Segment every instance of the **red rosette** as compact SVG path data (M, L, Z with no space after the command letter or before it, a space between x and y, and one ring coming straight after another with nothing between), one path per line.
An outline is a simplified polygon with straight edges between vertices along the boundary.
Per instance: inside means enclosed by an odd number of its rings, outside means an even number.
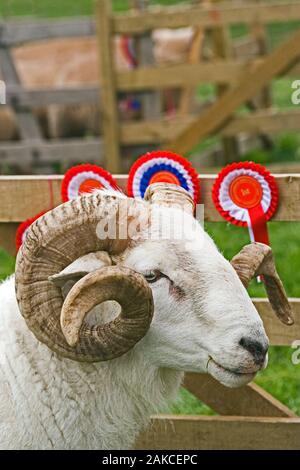
M16 244L16 250L17 252L23 243L28 229L32 224L34 222L48 211L42 211L35 216L26 220L19 225L16 232L16 236L15 240Z
M63 202L73 199L84 193L90 193L97 189L101 189L117 191L121 191L112 175L101 167L91 164L82 164L70 168L66 173L62 181L61 192Z
M219 174L213 186L212 193L212 198L218 211L226 220L235 225L240 226L247 226L249 230L251 240L269 244L266 222L273 216L277 208L279 199L278 190L274 177L261 165L250 162L240 162L231 164L225 167Z
M165 182L180 185L190 193L196 204L199 200L199 179L198 174L188 160L181 156L172 152L159 150L147 153L139 158L133 165L130 170L128 178L127 192L130 197L138 197L143 198L147 187L151 184L159 182Z

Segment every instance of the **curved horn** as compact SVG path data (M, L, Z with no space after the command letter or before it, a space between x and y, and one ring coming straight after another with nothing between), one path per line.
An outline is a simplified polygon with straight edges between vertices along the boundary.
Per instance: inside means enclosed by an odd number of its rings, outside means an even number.
M274 311L277 316L284 324L291 325L294 323L292 312L282 283L276 270L272 250L269 246L261 243L252 243L247 245L231 260L231 264L237 272L244 286L247 287L250 281L253 277L261 275L263 279L269 300Z
M97 361L109 355L108 350L100 354L99 344L88 336L91 332L83 327L85 333L73 348L66 341L60 325L60 318L63 302L61 290L48 279L62 270L76 259L90 252L105 251L113 255L123 252L130 242L128 234L128 229L130 222L141 214L147 213L147 204L142 201L106 195L99 192L84 195L57 207L40 218L31 226L17 257L16 268L16 294L21 312L28 326L37 338L57 353L74 360ZM149 325L149 318L151 314L149 298L147 295L145 301L149 308L149 313L147 320L140 302L138 304L141 309L141 318L145 318L145 330ZM126 297L126 290L123 284L128 288L128 283L122 276L120 280L119 290ZM108 326L104 325L100 334L100 327L96 327L92 333L93 336L105 334ZM102 236L111 224L114 229L111 236ZM133 313L138 317L140 312L134 307ZM126 342L126 337L122 338L120 333L120 341ZM121 237L119 233L119 225L123 232ZM122 306L121 298L119 294L118 298ZM136 342L140 339L137 334ZM130 345L133 341L131 336Z
M122 355L134 346L146 333L150 325L153 313L153 304L152 291L143 276L130 269L123 267L112 266L100 269L88 274L74 285L68 294L63 305L60 318L62 331L69 345L73 347L79 342L81 337L86 337L91 344L91 348L98 360L108 360ZM91 326L83 323L86 315L95 305L112 299L121 305L121 312L119 316L108 324Z
M195 206L193 199L189 193L185 189L180 186L172 184L166 183L155 183L150 185L147 189L144 197L146 201L149 201L153 204L157 204L169 206L173 206L181 208L185 211L193 214Z

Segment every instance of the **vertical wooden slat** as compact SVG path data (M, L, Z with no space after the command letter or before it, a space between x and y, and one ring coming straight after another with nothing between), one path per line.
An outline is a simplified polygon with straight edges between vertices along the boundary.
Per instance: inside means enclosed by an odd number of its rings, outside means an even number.
M187 62L189 64L194 64L199 63L203 44L205 35L204 29L199 27L194 29L195 30L190 49L188 53ZM187 114L191 112L191 107L193 96L195 93L195 87L188 86L182 89L181 92L178 109L178 114L182 116L186 116Z
M253 37L257 45L258 55L263 56L269 52L268 41L267 33L265 25L258 21L257 21L250 25L250 30ZM258 97L258 103L261 107L266 108L270 108L272 105L272 97L271 90L270 86L265 86L261 92ZM259 4L262 0L254 0Z
M160 91L149 91L141 94L141 98L143 113L145 119L153 119L158 118L161 114L161 95ZM153 45L150 33L141 36L136 39L137 43L138 57L138 66L143 66L154 65ZM148 7L148 0L136 0L136 8L140 11L146 11Z
M213 28L211 34L213 49L216 57L226 59L232 57L232 46L231 41L229 27L221 24L218 28ZM236 137L222 137L223 157L223 163L225 164L233 161L238 160L239 154L239 148L238 141ZM228 85L221 84L217 86L217 96L219 97L229 89ZM222 0L211 0L214 5L218 3Z
M102 131L104 141L105 165L108 170L113 173L121 173L121 167L119 133L119 122L116 87L115 85L113 36L112 27L112 13L110 0L98 0L96 7L96 21L97 33L99 44L99 49L100 69L99 69L101 88Z

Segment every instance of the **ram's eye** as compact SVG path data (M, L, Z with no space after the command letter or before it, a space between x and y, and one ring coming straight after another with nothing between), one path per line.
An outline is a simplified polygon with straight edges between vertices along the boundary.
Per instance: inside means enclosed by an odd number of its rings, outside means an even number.
M153 270L146 273L144 275L145 278L148 283L153 283L155 282L164 276L161 272L157 270Z

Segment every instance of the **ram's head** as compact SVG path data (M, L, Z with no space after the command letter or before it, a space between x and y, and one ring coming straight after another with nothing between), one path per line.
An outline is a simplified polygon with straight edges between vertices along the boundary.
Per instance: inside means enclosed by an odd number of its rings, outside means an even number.
M80 197L58 207L44 215L32 225L17 258L16 277L16 291L20 309L29 327L38 339L59 354L77 361L106 361L120 356L134 348L155 366L200 372L207 371L227 386L236 386L248 383L267 362L268 341L262 322L245 289L251 278L258 275L262 275L273 310L284 323L292 323L291 311L281 282L276 272L270 247L260 244L247 245L229 264L219 252L213 242L193 216L193 202L186 191L174 185L157 184L149 187L144 201L98 192Z

